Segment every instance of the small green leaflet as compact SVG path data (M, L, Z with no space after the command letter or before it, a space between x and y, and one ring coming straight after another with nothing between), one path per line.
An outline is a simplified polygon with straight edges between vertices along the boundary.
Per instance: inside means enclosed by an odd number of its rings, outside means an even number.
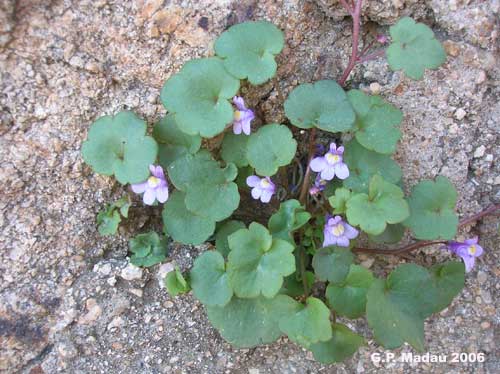
M247 155L247 144L250 137L242 134L237 135L232 133L224 134L224 137L221 148L221 156L224 161L228 163L233 163L239 168L244 167L248 165Z
M292 133L286 126L277 124L269 124L259 128L259 130L251 135L247 145L247 159L249 163L256 171L256 173L262 176L272 176L277 172L279 167L289 164L293 159L295 155L297 147L297 142L293 138Z
M294 246L285 240L274 239L265 227L253 221L247 229L241 229L229 236L228 241L231 250L229 254L227 267L230 283L236 296L243 298L253 298L261 294L268 298L274 297L282 287L284 277L291 274L295 271L295 259L293 255Z
M312 263L316 277L321 281L328 281L336 283L340 283L343 282L349 273L350 266L353 261L354 257L349 248L334 246L328 246L330 247L325 247L317 251L313 258Z
M246 226L243 222L235 220L229 220L220 225L217 229L215 238L216 250L220 253L225 257L229 254L230 250L228 242L228 237L235 232L242 228L246 228Z
M128 218L128 211L131 204L128 197L124 196L112 204L109 205L103 210L98 213L97 218L98 230L101 235L113 235L117 233L118 226L121 221L121 217Z
M188 61L177 74L170 77L166 82L161 92L161 100L166 109L175 115L175 120L180 130L190 135L199 135L209 138L215 136L223 131L226 125L232 122L234 113L230 100L237 92L239 88L239 81L227 72L222 61L218 58L213 57L192 60Z
M129 250L134 254L130 257L130 261L133 265L147 267L160 263L165 260L167 253L167 237L160 238L158 234L152 231L152 232L137 235L129 241Z
M283 333L287 334L289 339L308 349L312 344L320 342L325 342L331 339L332 335L332 330L329 318L331 313L321 300L310 296L306 301L306 306L297 311L293 314L286 316L279 321L279 326Z
M332 325L332 337L329 341L312 344L310 348L313 353L315 359L320 362L325 364L329 364L342 361L351 356L357 351L359 347L365 344L363 337L355 333L345 325L336 323Z
M294 125L300 128L308 128L317 127L325 131L334 132L342 132L349 131L353 126L355 118L355 114L344 90L334 80L323 80L310 84L302 84L297 87L291 92L284 105L286 115Z
M430 240L441 239L450 240L455 236L458 225L458 217L454 210L457 198L457 193L452 183L446 177L438 176L435 181L427 180L422 181L412 188L412 191L408 201L410 208L410 216L402 223L411 229L415 238L422 240Z
M190 288L189 284L183 276L181 272L177 266L173 271L169 272L165 278L164 282L168 293L173 297L176 297L177 295L189 292Z
M388 224L385 229L381 234L377 235L368 235L371 242L375 243L380 244L384 243L391 244L399 243L403 237L406 229L404 225L400 223L396 224Z
M389 156L371 151L362 146L354 139L345 144L344 158L344 162L348 165L350 173L349 177L343 181L343 186L350 189L354 192L368 192L369 182L372 176L376 174L380 175L388 182L396 184L401 180L402 174L400 166Z
M404 221L409 215L408 203L404 199L404 192L397 186L387 182L379 175L376 175L371 178L368 194L362 193L354 194L347 202L347 209L346 213L348 221L352 225L360 226L362 230L369 234L374 235L380 234L385 230L387 223L394 224Z
M195 261L190 274L190 282L195 296L204 304L210 306L225 306L231 299L233 292L228 280L228 276L225 270L225 264L224 259L220 253L215 251L207 251L200 255Z
M224 59L224 66L229 73L240 79L248 79L251 84L256 85L264 83L276 74L277 65L273 57L280 53L283 48L284 42L283 33L272 23L265 21L261 21L255 22L251 21L235 25L231 27L226 31L222 33L215 43L215 51L218 56Z
M285 295L279 295L270 299L261 296L249 299L241 299L234 296L230 302L223 307L207 307L207 311L208 317L213 326L218 329L223 338L231 344L239 348L250 348L258 345L271 343L278 339L282 334L278 324L283 317L294 314L301 306L300 304L290 297Z
M370 271L361 266L352 264L347 278L342 282L338 284L329 284L326 291L326 296L328 303L339 315L351 318L359 318L365 313L366 301L366 294L368 290L373 282L374 278Z
M310 220L311 216L297 200L292 199L281 203L279 211L273 214L270 218L268 224L269 230L273 237L289 241L294 244L292 233L294 231L305 225Z
M347 95L352 106L356 114L355 131L356 140L365 148L382 154L391 154L395 152L397 143L401 136L399 126L403 117L402 112L398 109L377 96L371 96L366 94L359 90L350 90Z
M146 135L146 123L132 112L123 111L114 116L104 116L95 121L90 128L87 139L82 145L82 156L86 163L90 165L95 172L109 176L114 174L117 180L122 184L143 182L149 177L149 165L154 164L158 151L158 147L154 139Z
M390 33L392 41L386 52L388 63L392 70L403 70L407 76L413 79L418 80L422 78L425 69L436 69L446 61L446 54L443 47L435 37L434 33L429 27L422 23L417 23L412 19L408 17L404 17L398 21L396 25L390 27Z
M333 213L334 214L344 214L346 210L346 204L348 200L349 200L351 196L351 192L349 189L345 188L338 188L335 190L335 194L328 199L330 205L334 208Z

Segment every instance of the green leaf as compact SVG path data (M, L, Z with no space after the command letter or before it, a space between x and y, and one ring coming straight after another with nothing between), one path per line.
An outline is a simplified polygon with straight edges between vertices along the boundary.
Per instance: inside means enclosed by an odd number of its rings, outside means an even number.
M215 229L215 221L205 217L195 214L187 209L184 202L185 198L185 193L178 191L174 191L164 206L162 214L165 230L174 240L186 244L190 244L197 245L202 243L208 239L213 233Z
M250 165L256 169L257 174L264 176L271 176L275 174L280 166L288 165L292 160L295 155L297 143L293 138L291 131L285 125L274 124L270 124L262 127L255 133L251 135L247 145L247 158Z
M388 224L385 230L381 234L377 235L369 235L369 241L379 244L387 243L390 244L394 244L400 242L404 235L405 231L405 227L401 224Z
M411 229L415 238L422 240L432 240L439 239L450 240L456 235L458 224L458 217L454 210L457 198L457 193L452 183L446 177L438 176L435 181L427 180L422 181L413 187L408 201L410 208L410 216L402 223Z
M465 280L465 267L463 263L453 261L432 266L430 270L433 281L438 293L437 301L433 308L432 312L437 313L449 306L453 299L460 293L464 286Z
M390 156L377 153L366 149L353 139L345 145L344 162L349 166L350 175L343 183L345 187L349 188L354 192L368 192L369 182L372 176L378 174L382 176L387 182L396 184L401 180L402 172L400 167Z
M380 234L385 230L387 223L394 224L404 221L409 215L408 203L404 199L404 192L397 186L387 182L379 175L374 175L370 182L368 195L364 193L354 194L347 203L347 219L351 225L359 225L363 231L374 236Z
M317 251L313 258L312 263L316 277L321 281L329 281L335 283L339 283L345 280L349 273L350 266L354 258L354 256L349 248L334 246L330 246L328 247L324 247Z
M298 275L295 273L285 277L283 286L280 291L280 295L282 293L288 295L292 297L298 297L304 295L305 291L304 290L304 284L302 279L298 279ZM307 287L310 290L313 285L315 281L315 276L313 272L305 271L305 276Z
M330 311L321 300L310 296L306 301L306 306L301 308L293 314L283 317L278 324L282 332L288 335L289 339L297 343L306 348L308 348L315 343L328 341L332 336L332 330L329 318L330 316Z
M251 21L232 26L226 31L222 33L215 43L215 51L218 56L224 59L224 65L228 72L240 79L247 79L254 85L262 84L271 78L276 74L277 65L273 57L280 53L283 48L284 42L283 34L276 26L269 22L265 21L261 21L255 22Z
M128 212L131 205L129 198L126 196L125 196L121 198L114 203L113 202L114 207L119 208L120 213L124 218L128 218Z
M95 172L109 176L114 174L117 180L122 184L143 182L149 175L149 165L154 164L158 151L158 147L154 139L146 135L146 123L130 111L123 111L114 116L104 116L95 121L90 128L87 139L82 145L82 156L86 163L90 165Z
M133 254L130 258L131 263L136 266L148 267L162 262L166 258L167 252L167 245L166 238L160 239L159 235L155 232L150 232L148 233L140 234L129 240L129 249Z
M364 147L369 150L384 154L391 154L395 152L397 143L401 136L401 133L398 127L402 120L403 116L401 111L377 96L371 96L366 94L359 90L350 90L347 95L352 106L356 114L355 131L356 140Z
M159 162L165 169L174 161L187 153L195 154L200 149L201 143L201 137L198 135L189 135L181 131L178 127L173 114L169 114L160 120L155 126L153 130L153 136L159 144Z
M190 186L187 191L185 202L186 206L190 211L215 221L220 221L230 216L238 207L240 201L240 197L237 185L233 181L220 184L203 184Z
M114 209L114 206L110 206L105 210L99 212L97 216L98 232L103 236L116 234L118 227L119 223L121 222L121 218L119 212Z
M232 220L225 222L217 229L215 239L215 243L217 251L225 257L229 254L230 250L228 242L228 237L232 234L240 229L246 228L246 226L243 222L235 220Z
M353 264L346 279L341 284L329 284L326 291L326 296L328 303L339 315L354 319L360 317L365 313L366 303L366 294L374 280L374 278L371 272L363 267Z
M294 313L301 305L287 295L277 295L274 299L268 299L261 296L256 298L248 299L242 299L233 297L229 303L223 307L207 307L207 312L209 320L219 331L223 338L231 344L239 348L249 348L273 342L279 338L282 334L277 322L285 316Z
M386 281L378 279L374 281L367 294L367 301L366 310L368 323L374 332L375 339L387 349L393 349L402 345L405 341L412 345L416 350L423 351L424 347L424 319L429 316L436 307L439 295L434 285L434 281L426 269L414 264L404 264L397 267L389 276Z
M187 282L177 266L173 271L169 272L165 278L165 286L168 292L172 297L176 297L177 295L189 292L190 288L189 284Z
M424 73L424 69L436 69L446 61L446 54L443 47L435 37L434 33L429 27L422 23L417 23L412 19L408 17L404 17L398 21L396 25L390 27L390 33L392 41L386 52L388 62L391 69L395 71L399 70L403 70L407 76L413 79L418 80L422 78Z
M328 200L330 204L334 209L332 214L344 214L346 210L346 204L348 200L349 200L351 196L351 192L349 189L345 188L337 188L334 195L330 197L329 198Z
M231 286L238 297L249 298L256 297L260 294L268 298L274 297L280 289L283 283L283 277L295 272L295 259L293 255L294 246L286 241L278 239L273 239L265 227L253 221L247 229L240 229L227 238L231 250L229 254L227 267Z
M332 337L329 341L312 344L310 348L316 360L324 364L329 364L342 361L351 356L357 351L359 347L365 344L363 337L355 333L345 325L336 323L332 325Z
M312 84L301 84L292 91L285 102L284 106L286 115L290 120L292 124L300 128L308 128L317 127L323 130L331 132L344 132L352 129L355 118L355 114L343 88L332 80L322 80Z
M179 72L168 79L161 92L161 100L166 109L175 115L175 120L180 130L190 135L195 135L199 134L204 137L212 137L222 132L227 124L232 123L234 112L230 100L237 92L239 88L239 81L229 74L224 67L223 62L217 58L203 58L188 61Z
M268 223L268 227L273 237L289 241L294 244L292 233L307 223L311 217L311 216L297 200L293 199L281 203L279 211L273 214L270 218Z
M233 163L239 168L247 166L248 162L246 154L247 152L247 144L250 137L242 134L238 135L232 133L224 134L224 137L221 148L221 155L222 159L228 163Z
M204 304L210 306L225 306L231 299L233 292L228 280L228 276L225 270L225 264L223 256L219 252L213 251L207 251L202 254L194 261L194 265L190 273L190 282L195 296Z

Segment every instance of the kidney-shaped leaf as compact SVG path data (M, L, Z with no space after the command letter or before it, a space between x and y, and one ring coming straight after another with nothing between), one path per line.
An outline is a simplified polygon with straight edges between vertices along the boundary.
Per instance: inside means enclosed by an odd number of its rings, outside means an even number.
M336 283L343 282L349 273L350 266L354 258L354 256L349 248L330 246L321 249L316 252L313 258L312 263L316 277L321 281L328 281Z
M247 145L249 137L241 134L237 135L232 133L227 133L224 137L221 148L221 156L223 160L229 163L233 163L239 168L247 166L248 162L246 154L247 152Z
M225 264L224 259L220 253L215 251L207 251L197 257L190 273L190 282L195 296L204 304L210 306L224 306L230 301L233 294L232 288L230 287L227 274L225 270Z
M257 174L264 176L272 176L277 172L279 167L289 164L295 155L297 146L297 142L293 138L292 133L286 126L277 124L270 124L262 127L255 133L251 135L247 145L247 159L250 165L256 170Z
M334 80L323 80L312 84L303 84L298 86L291 92L284 105L286 115L290 120L292 124L300 128L308 128L317 127L323 130L331 132L341 132L350 130L354 124L355 116L353 109L347 98L345 91Z
M269 230L273 237L289 241L294 243L291 233L306 224L310 220L311 216L297 200L293 199L281 203L279 211L273 214L270 218L268 224Z
M342 361L351 356L357 351L360 346L364 345L364 341L363 337L355 333L345 325L336 323L332 325L332 337L329 341L312 344L310 348L316 360L324 364L329 364Z
M95 172L106 175L115 175L116 179L122 184L143 182L149 175L149 165L154 164L158 151L158 147L154 139L146 135L146 123L130 111L123 111L114 116L102 116L92 124L89 131L87 140L82 144L82 156L86 163L90 165Z
M374 235L380 234L385 230L387 223L394 224L404 221L409 215L408 203L404 199L404 194L400 187L385 181L380 175L374 175L370 182L368 194L362 193L355 194L346 202L347 209L346 213L349 223L353 225L360 226L362 230L369 234Z
M231 123L233 119L233 108L229 101L237 92L239 88L239 81L227 72L221 60L217 58L203 58L188 61L179 72L168 79L161 92L161 100L166 109L175 115L175 120L180 130L191 135L199 134L204 137L212 137L222 132L227 124Z
M306 301L307 305L293 314L286 316L280 320L279 325L280 329L293 341L308 349L314 343L329 341L332 336L332 330L329 318L330 316L330 311L321 300L310 296Z
M401 122L403 117L401 111L378 96L371 96L366 94L359 90L350 90L347 95L356 114L355 131L356 140L364 147L379 153L386 154L391 154L395 152L397 143L401 136L401 133L398 127Z
M432 312L437 313L449 306L453 299L460 293L464 286L465 280L465 265L461 262L452 261L442 264L436 264L429 269L436 289L438 293L437 301L433 308Z
M249 82L255 85L264 83L275 75L277 68L274 56L281 52L284 44L283 34L276 26L269 22L265 21L251 21L232 26L228 30L221 34L215 43L215 51L218 56L224 59L224 65L228 72L240 79L248 78Z
M239 348L247 348L270 343L279 338L282 334L278 324L279 320L285 316L292 314L300 307L300 304L290 297L285 295L278 295L270 300L261 296L250 299L241 299L234 296L230 302L223 307L207 307L207 311L208 317L213 326L218 329L223 338L231 344Z
M247 227L243 222L235 220L229 220L220 225L217 229L215 238L216 250L220 253L225 257L229 254L230 250L228 242L228 237L232 234L240 229Z
M392 41L386 52L388 63L392 70L403 70L408 77L417 80L422 78L425 69L436 69L446 61L446 54L441 44L437 41L433 32L429 27L421 23L417 23L412 19L408 17L404 17L398 21L396 25L390 27L390 33Z
M283 278L295 271L295 258L292 253L294 248L289 242L279 239L273 239L267 229L263 226L255 222L250 224L249 229L240 229L227 238L231 250L228 256L228 272L231 286L238 297L247 298L256 297L261 294L268 298L274 297L279 291L283 283Z
M408 218L403 224L411 229L416 239L427 240L441 239L450 240L455 236L458 224L458 217L454 210L457 198L457 193L452 183L446 177L438 176L435 181L427 180L422 181L412 188L411 194L409 198L410 214Z
M165 237L161 239L157 232L151 232L137 235L129 241L129 249L133 254L130 258L130 262L136 266L143 266L148 267L162 262L166 258L167 252L167 241Z

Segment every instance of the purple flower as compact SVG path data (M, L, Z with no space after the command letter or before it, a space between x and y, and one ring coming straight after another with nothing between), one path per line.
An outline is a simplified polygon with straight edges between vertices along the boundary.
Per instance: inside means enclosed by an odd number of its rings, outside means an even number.
M378 34L376 37L377 42L383 45L387 44L389 40L389 39L386 35L382 34Z
M168 185L163 170L161 166L150 165L149 168L152 175L144 182L137 184L132 184L132 190L137 194L144 193L143 198L144 204L149 205L153 205L156 199L161 203L166 202L169 196Z
M274 184L269 177L261 178L255 175L247 177L246 182L249 187L252 187L251 194L254 199L260 199L264 203L268 203L275 192L276 188Z
M246 107L243 98L238 96L233 97L233 102L237 109L234 113L233 130L234 134L241 134L242 132L247 135L250 135L251 131L251 122L255 117L254 112Z
M313 185L309 190L310 195L317 195L317 194L325 189L327 182L321 178L320 174L317 174L316 177L315 181Z
M461 257L465 264L466 272L470 272L475 264L475 258L481 256L483 252L483 248L477 244L478 242L478 237L473 237L475 238L465 240L463 243L459 242L449 241L446 248L455 254Z
M335 245L345 247L349 247L349 240L358 237L358 230L342 220L341 216L329 217L327 215L327 221L324 227L324 239L323 246Z
M347 165L343 161L343 157L344 147L340 146L337 150L335 143L330 143L330 150L323 156L314 158L310 163L310 167L313 171L321 173L321 178L328 181L333 179L335 175L340 179L346 179L349 175L349 171Z

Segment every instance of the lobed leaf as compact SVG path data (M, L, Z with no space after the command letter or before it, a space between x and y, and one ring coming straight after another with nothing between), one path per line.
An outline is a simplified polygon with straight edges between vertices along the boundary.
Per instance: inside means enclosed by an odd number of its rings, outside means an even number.
M234 112L230 100L237 92L239 88L239 81L229 74L224 67L222 60L213 57L192 60L187 62L178 73L168 79L162 89L160 97L163 104L167 110L173 114L179 129L189 135L200 135L204 137L212 137L222 132L228 123L232 123Z
M278 295L270 299L261 296L249 299L244 299L233 297L229 303L223 307L207 307L207 311L208 317L213 326L218 329L223 338L231 344L239 348L250 348L258 345L271 343L278 339L282 334L278 323L283 317L294 313L301 305L287 295Z
M355 194L348 200L346 213L349 223L353 225L359 225L363 231L374 236L380 234L386 229L387 223L394 224L404 221L409 215L408 203L404 199L404 192L397 186L387 182L379 175L374 175L370 182L368 195L364 193Z
M276 74L277 65L273 57L280 53L283 48L284 42L283 34L276 26L269 22L265 21L251 21L235 25L231 27L219 36L215 43L215 51L218 56L224 59L224 66L228 72L240 79L248 79L250 83L257 85L266 82Z
M330 205L334 208L333 210L333 214L344 214L346 210L346 204L352 195L350 190L346 188L337 188L334 195L329 197L328 201Z
M282 286L284 277L295 272L295 259L292 253L295 247L288 242L280 239L273 239L265 227L253 221L247 229L241 229L229 236L228 241L231 250L228 256L227 269L231 286L238 297L245 298L257 297L261 294L268 298L274 297L279 291Z
M295 243L292 236L292 232L297 230L308 222L311 216L297 200L292 199L281 203L278 211L271 216L268 223L268 227L273 237L289 241L293 244Z
M216 250L220 253L226 258L230 251L228 240L228 237L232 234L240 229L246 228L246 226L243 222L235 220L230 220L225 222L217 229L215 239Z
M131 263L136 266L148 267L163 262L167 255L167 245L166 238L161 239L157 233L152 231L152 232L137 235L129 241L129 249L133 254L130 258Z
M339 84L332 80L323 80L310 84L301 84L292 91L284 103L285 113L290 120L292 124L300 128L308 128L317 127L323 130L331 132L343 132L351 130L353 126L355 118L355 114L345 92Z
M345 325L334 323L332 326L332 337L329 341L312 344L310 348L316 360L324 364L329 364L342 361L351 356L357 351L359 347L365 344L363 337L355 333Z
M190 288L189 284L183 276L178 267L176 267L173 271L169 272L165 278L165 286L168 292L172 297L176 297L177 295L189 292Z
M405 232L405 226L400 223L396 224L388 224L385 229L381 234L375 235L369 235L369 240L375 243L380 244L385 243L392 244L399 243L403 237Z
M87 139L82 145L82 156L86 163L90 165L95 172L109 176L114 174L117 180L122 184L143 182L149 175L149 165L154 164L158 151L158 147L154 139L146 135L146 123L130 111L123 111L114 116L104 116L95 121L90 128Z
M435 181L427 180L422 181L413 187L408 201L410 208L410 216L402 223L406 226L410 228L417 239L424 240L431 240L440 239L451 240L456 234L458 223L458 217L454 210L457 198L457 193L452 183L446 178L442 176L438 176Z
M413 79L418 80L422 78L425 69L436 69L446 61L446 54L443 47L435 37L434 33L429 27L422 23L417 23L412 19L407 16L399 20L397 24L390 27L390 33L392 41L386 52L387 58L389 65L392 70L403 70L407 76Z
M433 313L437 313L449 306L453 299L460 293L464 286L465 282L465 265L461 262L451 261L443 264L437 264L431 267L430 271L433 282L438 294L435 305L432 310Z
M222 159L228 163L233 163L239 168L243 167L248 166L247 153L247 147L249 136L243 135L237 135L232 133L224 134L224 137L221 148L221 155Z
M378 96L371 96L366 94L359 90L350 90L347 95L352 106L356 114L355 129L355 138L362 146L369 150L384 154L391 154L395 152L397 143L401 136L399 125L401 123L403 116L401 111Z
M204 304L210 306L224 306L230 301L233 294L233 290L229 284L228 276L225 270L225 264L223 256L219 252L213 251L207 251L197 257L190 273L190 280L194 295Z
M247 159L250 165L255 169L257 174L264 176L272 176L277 172L279 167L289 164L295 155L297 147L297 142L293 138L292 133L286 126L277 124L270 124L262 127L255 133L250 136L247 146Z
M316 252L313 258L312 263L316 277L321 281L329 281L335 283L340 283L344 281L349 274L349 270L354 258L354 256L349 248L334 246L331 246L322 248Z

